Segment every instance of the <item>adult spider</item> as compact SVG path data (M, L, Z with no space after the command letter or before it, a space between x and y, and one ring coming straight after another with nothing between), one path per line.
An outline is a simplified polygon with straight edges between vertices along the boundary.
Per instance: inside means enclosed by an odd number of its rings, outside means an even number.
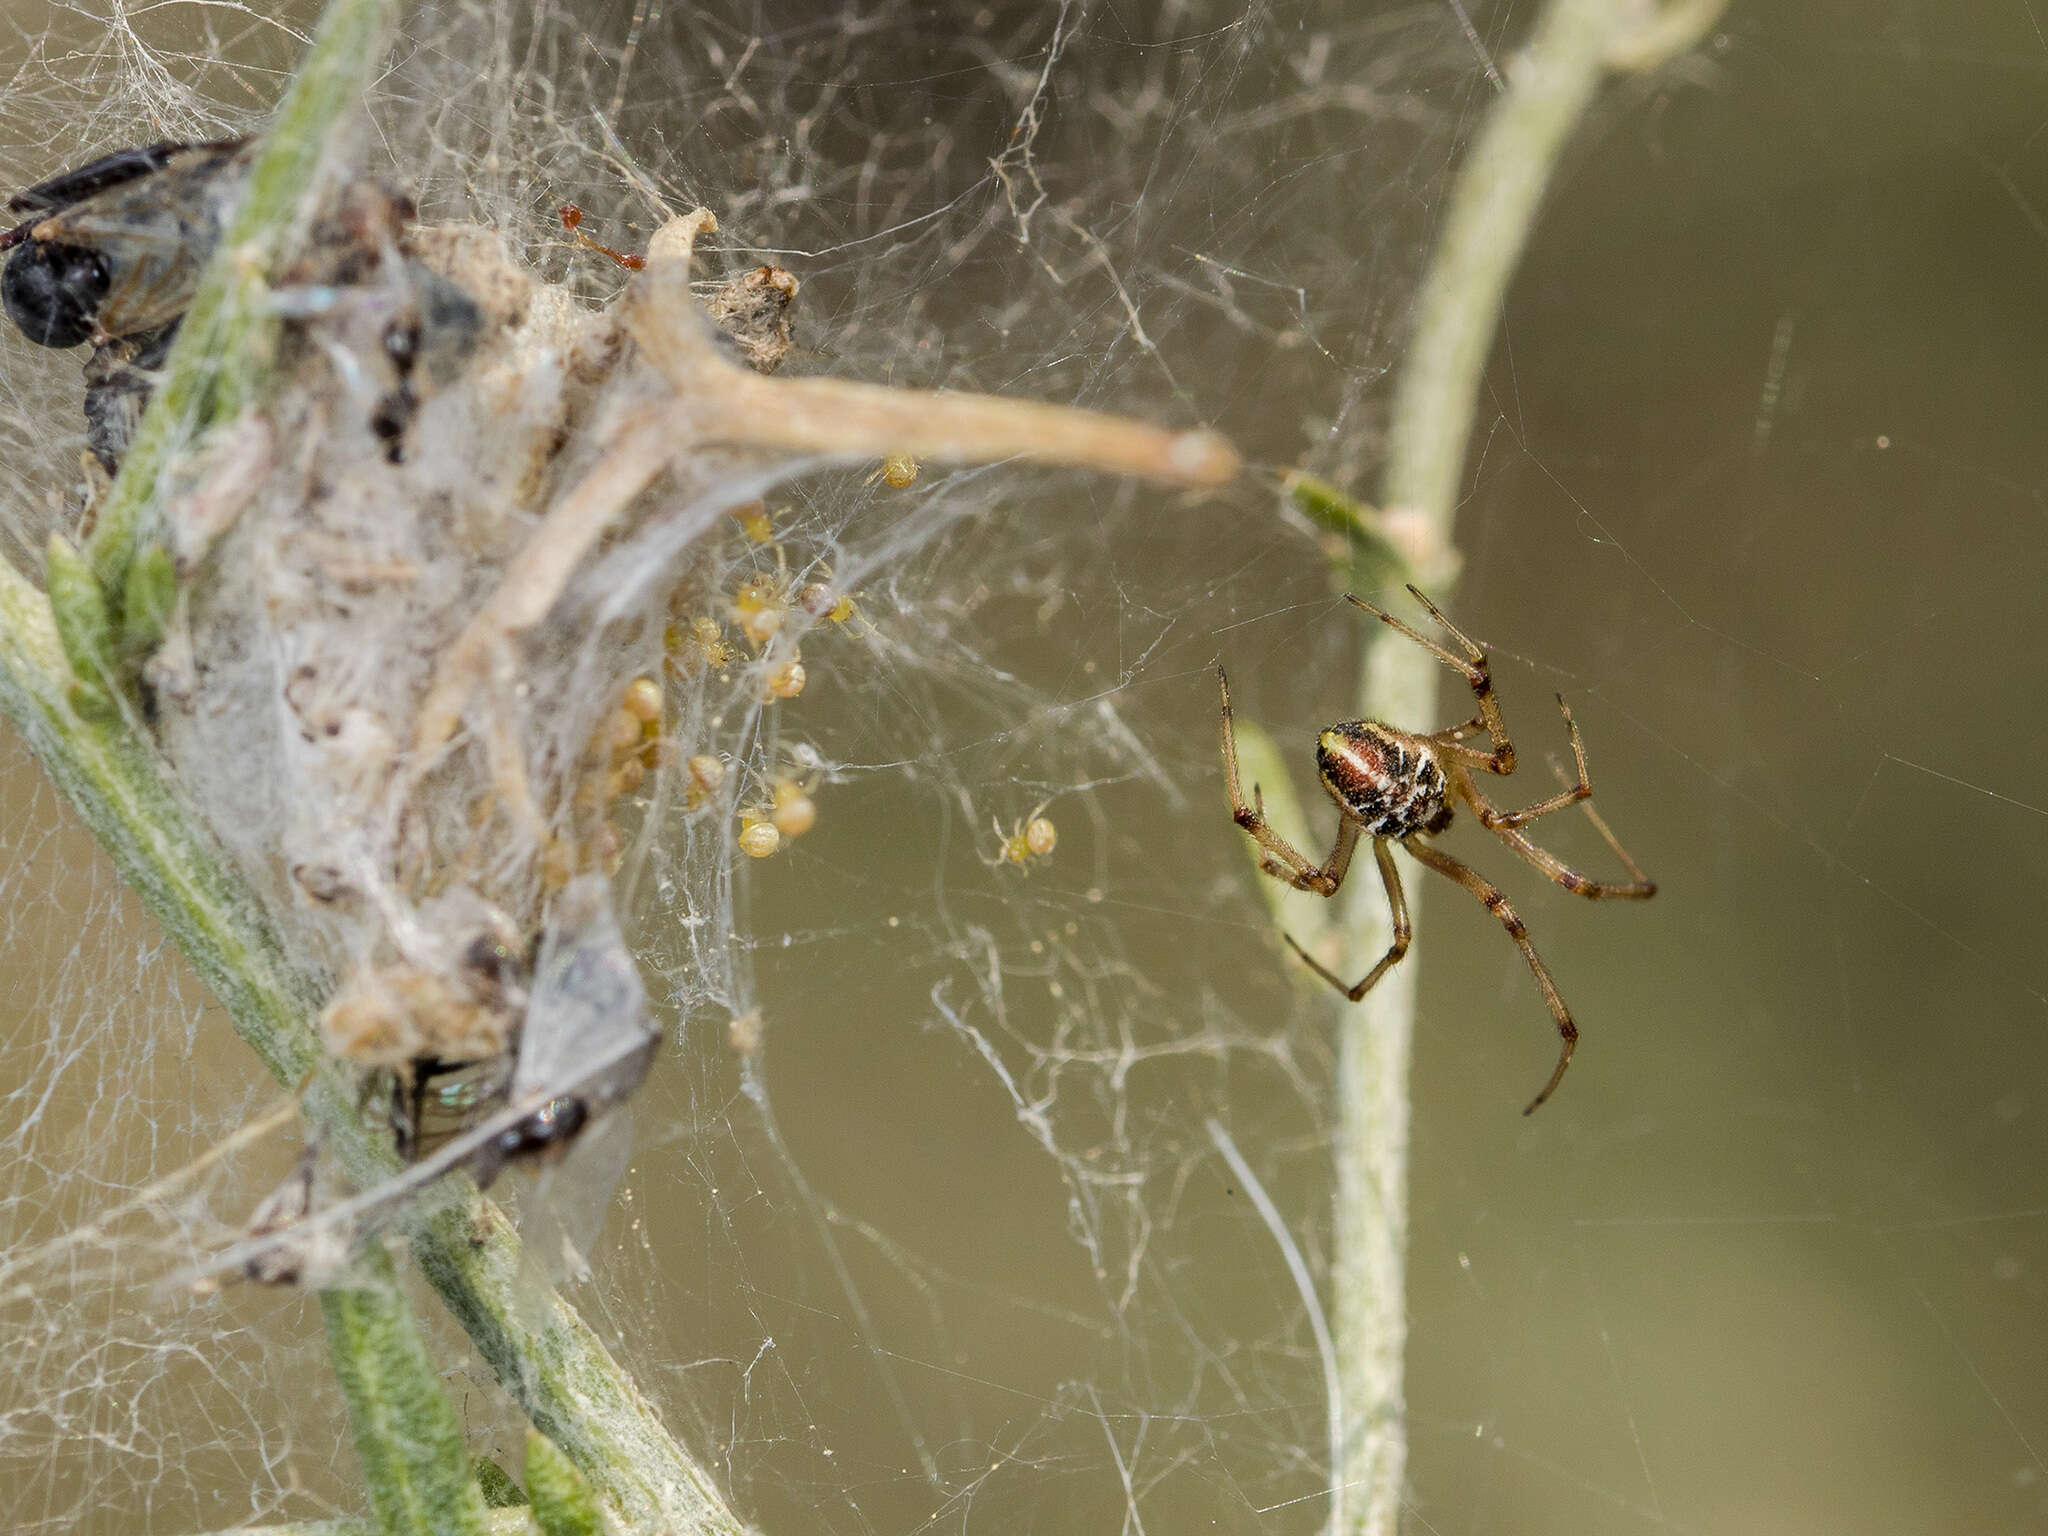
M1587 800L1592 794L1581 735L1561 694L1557 701L1568 729L1577 771L1576 784L1521 810L1502 811L1480 792L1471 775L1475 767L1504 777L1515 771L1516 755L1492 689L1487 653L1450 621L1412 584L1408 590L1466 651L1455 656L1404 622L1347 593L1347 600L1410 639L1465 676L1476 697L1479 714L1464 723L1423 736L1368 719L1337 722L1319 736L1317 758L1320 779L1338 806L1340 822L1334 846L1321 865L1314 864L1267 825L1258 786L1248 806L1242 795L1227 679L1220 665L1224 765L1234 818L1261 846L1261 871L1297 889L1332 897L1345 879L1360 837L1369 836L1389 901L1394 932L1389 950L1358 983L1349 986L1291 938L1286 939L1305 964L1356 1003L1405 955L1412 937L1404 893L1388 844L1398 840L1411 857L1469 890L1500 920L1526 959L1556 1023L1563 1044L1555 1070L1523 1114L1531 1113L1553 1094L1573 1056L1578 1034L1568 1010L1520 920L1500 890L1473 870L1425 841L1449 828L1457 800L1465 802L1489 831L1563 889L1591 898L1647 899L1657 891L1588 803L1585 811L1633 878L1627 883L1594 881L1534 844L1520 828L1547 814ZM1491 750L1465 744L1483 731Z

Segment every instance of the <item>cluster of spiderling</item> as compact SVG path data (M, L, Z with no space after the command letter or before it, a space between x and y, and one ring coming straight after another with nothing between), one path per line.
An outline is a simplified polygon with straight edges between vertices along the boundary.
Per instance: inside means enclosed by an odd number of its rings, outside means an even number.
M751 575L738 583L727 601L724 621L710 613L698 613L670 625L667 640L671 663L687 674L696 659L718 672L726 671L742 655L726 638L725 622L736 628L755 656L764 662L763 701L769 703L800 696L807 681L792 615L799 610L809 622L847 623L858 614L853 598L832 586L826 567L815 566L815 578L799 586L790 575L786 553L775 535L773 517L762 503L754 501L731 514L749 542L773 550L776 569Z
M758 500L730 513L746 541L774 553L774 570L755 571L706 603L702 592L672 615L665 634L666 666L685 679L703 669L722 675L749 659L761 667L761 701L767 705L799 697L809 681L797 636L814 624L847 625L859 615L854 598L834 586L828 567L811 561L806 581L791 576L789 555L777 537L774 515ZM812 795L821 777L814 764L766 778L758 796L739 808L737 847L750 858L768 858L816 825L818 811ZM703 752L687 759L684 789L685 809L693 814L713 804L726 784L728 768L722 758Z
M664 693L657 679L643 674L629 681L616 706L593 733L583 754L573 805L576 826L595 828L587 837L554 835L542 855L542 885L550 892L560 891L577 875L593 871L616 874L623 855L623 838L610 816L617 803L638 791L649 774L672 760L673 750L662 734ZM711 759L722 778L722 765Z
M742 852L755 859L770 857L787 842L801 836L815 825L818 811L811 796L817 782L817 773L801 776L788 772L777 775L767 783L767 799L749 804L741 810L738 844Z

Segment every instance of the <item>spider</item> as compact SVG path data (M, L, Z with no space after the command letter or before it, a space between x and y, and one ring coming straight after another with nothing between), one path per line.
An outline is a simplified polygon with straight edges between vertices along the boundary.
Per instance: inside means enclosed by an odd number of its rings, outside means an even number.
M1557 1088L1574 1054L1578 1034L1567 1007L1518 917L1498 887L1427 841L1449 828L1457 801L1466 802L1484 827L1553 882L1587 898L1648 899L1657 890L1590 806L1585 811L1632 877L1627 883L1594 881L1534 844L1521 828L1542 816L1588 800L1592 794L1581 735L1561 694L1556 698L1569 734L1577 772L1575 784L1522 810L1500 810L1480 791L1472 776L1474 768L1507 777L1517 760L1491 685L1487 654L1412 584L1407 589L1465 651L1461 658L1408 625L1347 592L1346 600L1423 647L1466 678L1477 700L1478 715L1463 723L1424 736L1368 719L1331 724L1318 738L1317 762L1322 783L1336 803L1341 817L1334 846L1321 865L1314 864L1268 826L1257 785L1249 806L1242 794L1227 678L1219 664L1224 764L1234 820L1259 843L1261 871L1297 889L1333 897L1346 877L1361 836L1369 836L1392 912L1393 940L1386 953L1356 985L1348 985L1289 936L1287 942L1311 969L1356 1003L1404 956L1412 939L1405 896L1388 844L1397 840L1413 859L1469 890L1500 920L1523 954L1554 1018L1563 1045L1550 1079L1524 1110L1525 1116L1543 1104ZM1485 750L1466 742L1483 732L1491 745Z

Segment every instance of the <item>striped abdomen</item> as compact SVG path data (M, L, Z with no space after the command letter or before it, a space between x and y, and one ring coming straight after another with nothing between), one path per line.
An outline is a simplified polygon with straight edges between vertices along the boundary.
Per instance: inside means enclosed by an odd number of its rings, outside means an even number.
M1446 777L1433 745L1426 739L1373 721L1349 721L1333 725L1320 734L1317 754L1318 768L1324 784L1346 814L1357 819L1366 835L1399 839L1418 832L1438 833L1450 823L1452 812L1446 798Z

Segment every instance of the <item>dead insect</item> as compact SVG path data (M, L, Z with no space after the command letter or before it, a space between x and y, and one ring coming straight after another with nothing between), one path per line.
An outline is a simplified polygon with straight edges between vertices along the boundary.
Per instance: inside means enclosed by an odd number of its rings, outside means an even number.
M422 1057L378 1073L371 1081L371 1098L379 1087L385 1091L386 1115L400 1159L407 1164L418 1162L426 1152L476 1122L482 1110L501 1101L509 1085L510 1061L503 1057L476 1062L449 1062L433 1057Z
M235 139L192 144L169 142L116 152L14 195L7 207L29 217L0 236L0 250L12 250L0 275L0 304L23 335L38 345L64 349L92 342L96 350L86 366L87 445L110 474L115 472L149 397L152 382L245 180L252 153L251 141Z
M589 1108L581 1097L561 1094L513 1125L499 1132L477 1164L477 1174L486 1182L501 1161L537 1153L572 1142L589 1120Z
M175 321L161 329L138 336L113 338L97 346L85 366L84 412L88 448L109 475L117 474L128 445L132 442L178 328Z
M0 237L0 249L13 249L0 276L0 301L22 334L39 345L60 348L141 335L171 326L183 315L229 211L237 201L251 156L251 141L235 139L192 144L171 142L116 152L14 195L7 207L32 216Z
M661 1039L661 1029L649 1013L645 990L611 911L609 885L600 875L579 876L556 898L537 962L506 1105L527 1107L508 1122L499 1121L468 1165L480 1186L488 1185L507 1160L560 1147L574 1140L587 1123L631 1096L646 1076Z
M596 241L580 229L585 210L573 203L567 203L558 208L558 217L564 229L574 235L577 242L581 247L609 258L623 269L631 271L644 270L646 263L644 256L624 252Z
M393 1177L349 1199L315 1212L302 1173L264 1205L251 1236L216 1257L209 1269L288 1279L313 1267L307 1257L339 1254L389 1223L415 1196L449 1174L467 1170L480 1188L489 1186L509 1162L564 1151L588 1126L631 1097L647 1075L663 1035L649 1010L645 990L610 909L608 881L585 874L556 896L537 962L509 1087L495 1109Z

